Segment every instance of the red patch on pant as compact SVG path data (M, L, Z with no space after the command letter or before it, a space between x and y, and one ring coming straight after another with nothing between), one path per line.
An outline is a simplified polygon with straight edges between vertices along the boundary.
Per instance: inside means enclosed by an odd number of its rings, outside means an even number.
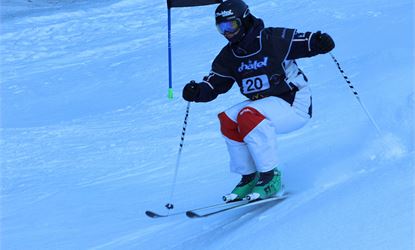
M221 129L222 134L228 138L234 140L234 141L243 142L243 138L239 132L238 128L238 124L228 117L225 112L221 112L218 116L220 121Z
M237 119L238 126L239 128L239 132L243 139L248 134L261 122L265 119L265 116L263 115L257 110L251 107L244 107L239 113Z

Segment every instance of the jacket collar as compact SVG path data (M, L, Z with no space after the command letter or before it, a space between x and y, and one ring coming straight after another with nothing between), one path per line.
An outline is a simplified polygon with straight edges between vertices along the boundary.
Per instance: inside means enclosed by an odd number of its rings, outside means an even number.
M259 37L261 32L264 28L264 23L261 19L257 18L254 17L253 21L253 25L251 27L246 33L244 37L240 42L236 43L230 43L230 46L234 53L240 56L244 56L252 53L256 51L260 48L260 41Z

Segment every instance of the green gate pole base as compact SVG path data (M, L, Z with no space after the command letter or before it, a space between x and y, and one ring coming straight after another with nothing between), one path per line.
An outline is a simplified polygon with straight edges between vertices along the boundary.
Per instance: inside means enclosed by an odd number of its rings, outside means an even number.
M174 89L170 88L168 90L168 99L172 100L173 98L173 90Z

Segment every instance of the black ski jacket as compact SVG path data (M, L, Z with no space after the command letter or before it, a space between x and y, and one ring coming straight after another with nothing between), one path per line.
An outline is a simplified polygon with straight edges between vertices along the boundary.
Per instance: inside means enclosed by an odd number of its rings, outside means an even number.
M286 55L285 61L292 60L295 64L295 59L310 57L320 54L320 52L313 36L314 33L310 32L300 33L293 29L281 28L264 28L263 20L253 17L253 24L251 28L244 37L242 41L236 44L228 43L218 55L212 64L212 69L209 75L205 76L200 84L200 90L199 94L196 98L195 102L208 102L214 100L219 94L223 94L231 89L236 79L235 77L229 77L218 71L224 71L219 69L224 68L224 61L227 61L226 65L233 64L227 62L233 62L238 57L243 57L261 50L261 35L263 31L271 29L276 30L280 30L283 35L287 32L292 34L290 37L285 39L289 44L287 44L288 51L284 52ZM268 40L262 39L264 43L272 43L276 40ZM276 46L273 44L264 44L271 46ZM305 75L300 71L306 80ZM273 95L278 97L278 94ZM249 95L247 97L252 99Z

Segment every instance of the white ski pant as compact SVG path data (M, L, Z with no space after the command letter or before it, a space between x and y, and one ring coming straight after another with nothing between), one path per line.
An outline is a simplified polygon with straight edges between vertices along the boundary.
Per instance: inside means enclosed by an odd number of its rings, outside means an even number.
M241 175L251 174L257 171L262 172L269 171L278 166L280 159L277 150L278 144L276 135L291 132L304 126L310 118L309 112L309 108L311 104L311 92L309 87L305 86L296 93L294 101L292 105L280 98L276 97L269 97L254 101L248 100L242 102L226 110L218 115L220 121L222 134L224 135L230 158L230 170Z

